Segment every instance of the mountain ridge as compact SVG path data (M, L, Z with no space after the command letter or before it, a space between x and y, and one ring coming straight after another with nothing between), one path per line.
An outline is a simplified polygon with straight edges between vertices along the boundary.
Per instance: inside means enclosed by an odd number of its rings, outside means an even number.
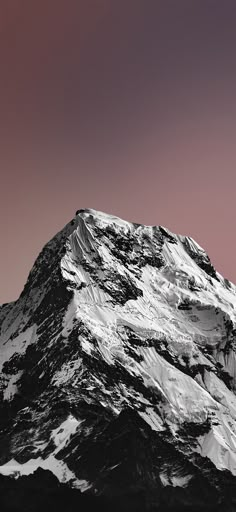
M88 453L91 461L99 458L95 453L107 454L103 465L107 463L110 454L102 447L109 429L124 414L133 415L152 439L150 465L153 469L153 480L147 476L146 455L138 463L139 473L144 475L143 485L150 489L156 486L161 494L165 488L190 490L195 473L207 481L206 490L210 495L216 479L221 490L224 481L233 482L236 474L236 400L235 393L236 287L217 272L206 253L192 238L174 234L162 226L143 226L91 209L77 210L75 217L46 245L38 256L19 299L0 308L0 369L1 414L0 427L0 474L29 474L38 468L50 469L59 479L85 492L104 495L119 487L122 477L117 468L104 471L98 462L96 478L92 462L88 465ZM183 464L174 468L168 453L174 450ZM133 474L134 455L128 455L127 475ZM140 445L138 428L134 437L144 454L145 438ZM158 464L153 459L157 449L163 452ZM130 441L126 440L124 449L128 454ZM124 490L131 492L132 483ZM117 456L118 448L111 448ZM124 467L124 460L116 462Z

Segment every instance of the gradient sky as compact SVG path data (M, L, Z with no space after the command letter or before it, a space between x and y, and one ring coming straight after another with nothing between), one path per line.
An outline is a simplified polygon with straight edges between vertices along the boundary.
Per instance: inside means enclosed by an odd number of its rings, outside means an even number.
M235 255L236 251L235 218L236 192L236 0L0 0L0 167L1 171L0 208L1 249L0 254L0 303L16 299L21 291L35 259L44 244L73 217L76 210L85 207L94 208L145 224L162 224L175 232L192 236L206 249L218 271L236 283Z

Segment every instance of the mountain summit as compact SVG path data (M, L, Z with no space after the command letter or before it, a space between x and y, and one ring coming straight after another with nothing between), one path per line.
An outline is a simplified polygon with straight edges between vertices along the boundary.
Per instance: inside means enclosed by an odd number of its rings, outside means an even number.
M146 226L128 222L116 217L90 209L77 211L74 219L45 246L35 262L24 289L18 300L0 307L0 391L1 395L0 418L0 473L7 475L27 475L39 468L51 470L59 480L90 494L116 496L139 490L147 492L153 503L164 499L168 489L168 499L185 503L219 503L236 486L236 473L236 287L216 271L205 251L191 238L174 234L160 226Z

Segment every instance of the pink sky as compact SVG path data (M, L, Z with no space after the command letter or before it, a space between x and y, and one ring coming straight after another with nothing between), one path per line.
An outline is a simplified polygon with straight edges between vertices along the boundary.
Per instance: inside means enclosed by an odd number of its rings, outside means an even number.
M114 3L109 0L43 0L33 5L31 1L3 0L0 10L0 60L1 70L0 93L0 164L2 173L0 192L2 250L0 254L1 303L16 299L21 291L34 261L43 245L72 218L78 208L89 207L112 213L132 221L148 224L162 224L174 232L192 236L205 248L217 270L236 283L235 256L236 243L234 230L236 175L236 54L236 5L234 0L179 0L175 2L168 0L123 0Z

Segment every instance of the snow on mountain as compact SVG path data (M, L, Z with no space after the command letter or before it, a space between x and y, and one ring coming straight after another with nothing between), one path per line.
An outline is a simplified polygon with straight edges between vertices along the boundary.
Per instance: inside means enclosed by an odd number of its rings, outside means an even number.
M1 340L0 345L0 389L1 393L0 428L0 474L25 474L38 467L50 469L62 481L71 481L75 487L102 492L120 485L121 471L136 472L136 478L155 486L188 487L198 473L210 482L228 472L236 476L236 344L236 287L214 269L205 251L192 238L176 235L161 226L146 226L127 222L116 217L90 209L78 211L74 219L44 247L35 263L22 293L17 301L0 307ZM132 449L126 443L134 434L136 445ZM117 448L117 437L120 431L123 443ZM149 452L150 447L145 441L149 437L155 459Z

